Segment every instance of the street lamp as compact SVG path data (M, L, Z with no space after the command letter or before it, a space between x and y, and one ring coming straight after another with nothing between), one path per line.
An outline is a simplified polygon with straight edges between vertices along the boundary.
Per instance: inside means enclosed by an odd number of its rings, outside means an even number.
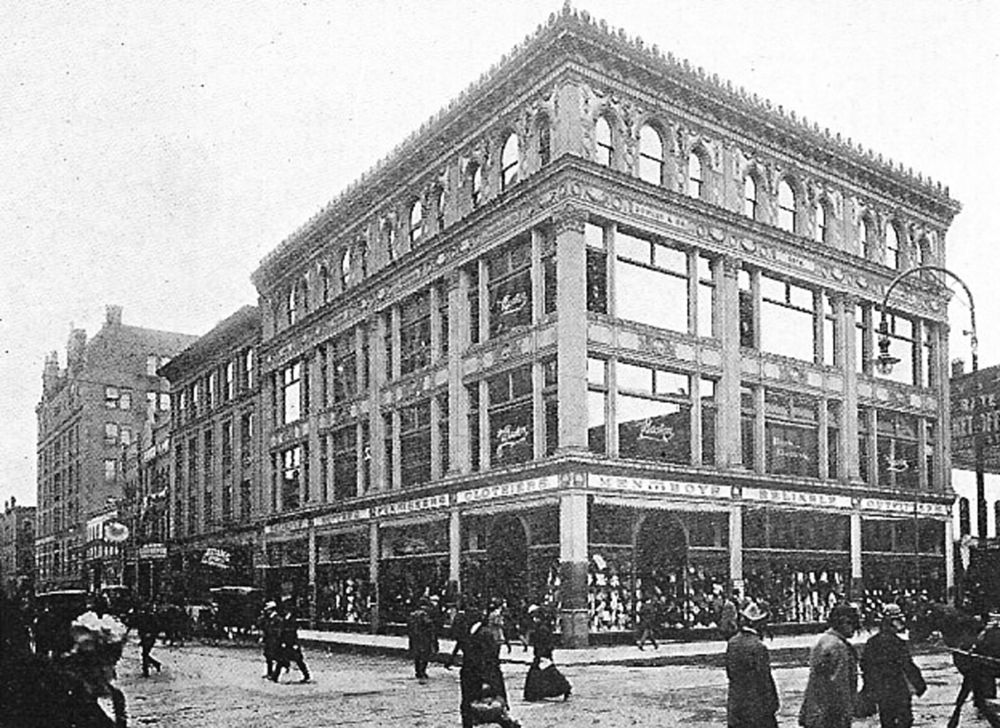
M974 300L970 290L963 280L951 271L941 266L923 265L907 270L897 275L887 287L881 302L878 345L879 353L875 360L876 368L880 375L888 376L900 359L891 355L890 350L891 341L889 331L887 312L888 300L893 289L906 277L926 271L945 274L959 283L964 290L969 301L970 319L970 329L962 332L970 337L971 361L971 369L973 373L978 372L978 342ZM976 427L974 418L974 443L977 502L978 529L981 537L986 538L986 504L984 474L984 459L982 439ZM918 519L919 489L914 499L914 555L916 572L919 579L919 523ZM974 407L978 407L978 398L976 398ZM940 436L944 437L947 433L941 432Z

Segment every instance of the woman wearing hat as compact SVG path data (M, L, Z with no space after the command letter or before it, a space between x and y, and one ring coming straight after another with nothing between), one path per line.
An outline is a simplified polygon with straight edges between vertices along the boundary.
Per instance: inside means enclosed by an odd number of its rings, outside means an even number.
M739 615L740 627L736 634L728 640L726 652L726 671L729 684L727 704L727 728L776 728L776 713L779 707L777 690L771 673L768 650L761 641L759 630L766 622L769 615L751 600Z
M913 662L907 642L899 637L905 626L903 611L897 604L888 604L883 608L878 632L867 641L861 657L861 668L864 681L864 689L873 699L877 707L882 728L910 728L913 724L911 701L911 689L919 696L925 692L926 686L919 669Z

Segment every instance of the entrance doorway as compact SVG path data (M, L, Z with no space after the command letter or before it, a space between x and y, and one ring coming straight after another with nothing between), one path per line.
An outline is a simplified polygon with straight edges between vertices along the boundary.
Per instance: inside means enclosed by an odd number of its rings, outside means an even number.
M676 515L667 511L657 511L646 516L641 523L636 538L636 552L635 573L638 596L643 601L656 597L661 599L664 621L669 625L687 624L689 592L688 578L689 552L688 531Z

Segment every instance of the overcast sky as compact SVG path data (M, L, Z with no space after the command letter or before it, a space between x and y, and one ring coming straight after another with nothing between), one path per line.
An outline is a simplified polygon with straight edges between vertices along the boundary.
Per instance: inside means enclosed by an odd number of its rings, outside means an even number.
M58 349L62 365L71 324L96 334L108 303L123 305L125 323L201 335L241 305L257 301L249 276L264 255L561 7L562 2L454 0L265 3L259 2L10 2L0 4L0 327L0 496L35 504L35 417L45 353ZM1000 363L1000 262L1000 154L995 136L1000 110L1000 4L994 2L774 0L593 0L573 5L715 73L948 185L964 207L948 235L948 266L967 282L976 298L983 367ZM953 303L952 355L968 358L967 307Z

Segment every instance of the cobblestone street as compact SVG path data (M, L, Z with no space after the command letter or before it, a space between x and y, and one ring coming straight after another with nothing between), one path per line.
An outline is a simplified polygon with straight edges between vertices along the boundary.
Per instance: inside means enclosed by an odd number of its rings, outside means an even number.
M411 666L402 658L339 654L312 650L305 653L314 681L301 685L295 668L277 685L263 679L264 664L256 648L191 644L184 647L159 647L154 653L164 662L163 672L144 679L139 674L138 647L131 645L119 666L119 682L129 701L130 724L136 726L245 728L327 726L420 726L431 728L458 725L458 669L432 665L429 679L423 685L411 677ZM525 703L519 698L527 666L520 664L503 665L514 716L527 728L550 728L569 726L680 726L703 728L725 726L726 679L721 667L626 667L606 665L575 665L563 669L575 689L569 702ZM918 656L917 660L928 682L928 692L915 702L916 726L944 726L960 682L946 654ZM777 663L773 672L783 701L778 725L794 727L807 671L803 664ZM969 704L963 714L963 726L986 726ZM871 728L879 724L874 718L853 725Z

